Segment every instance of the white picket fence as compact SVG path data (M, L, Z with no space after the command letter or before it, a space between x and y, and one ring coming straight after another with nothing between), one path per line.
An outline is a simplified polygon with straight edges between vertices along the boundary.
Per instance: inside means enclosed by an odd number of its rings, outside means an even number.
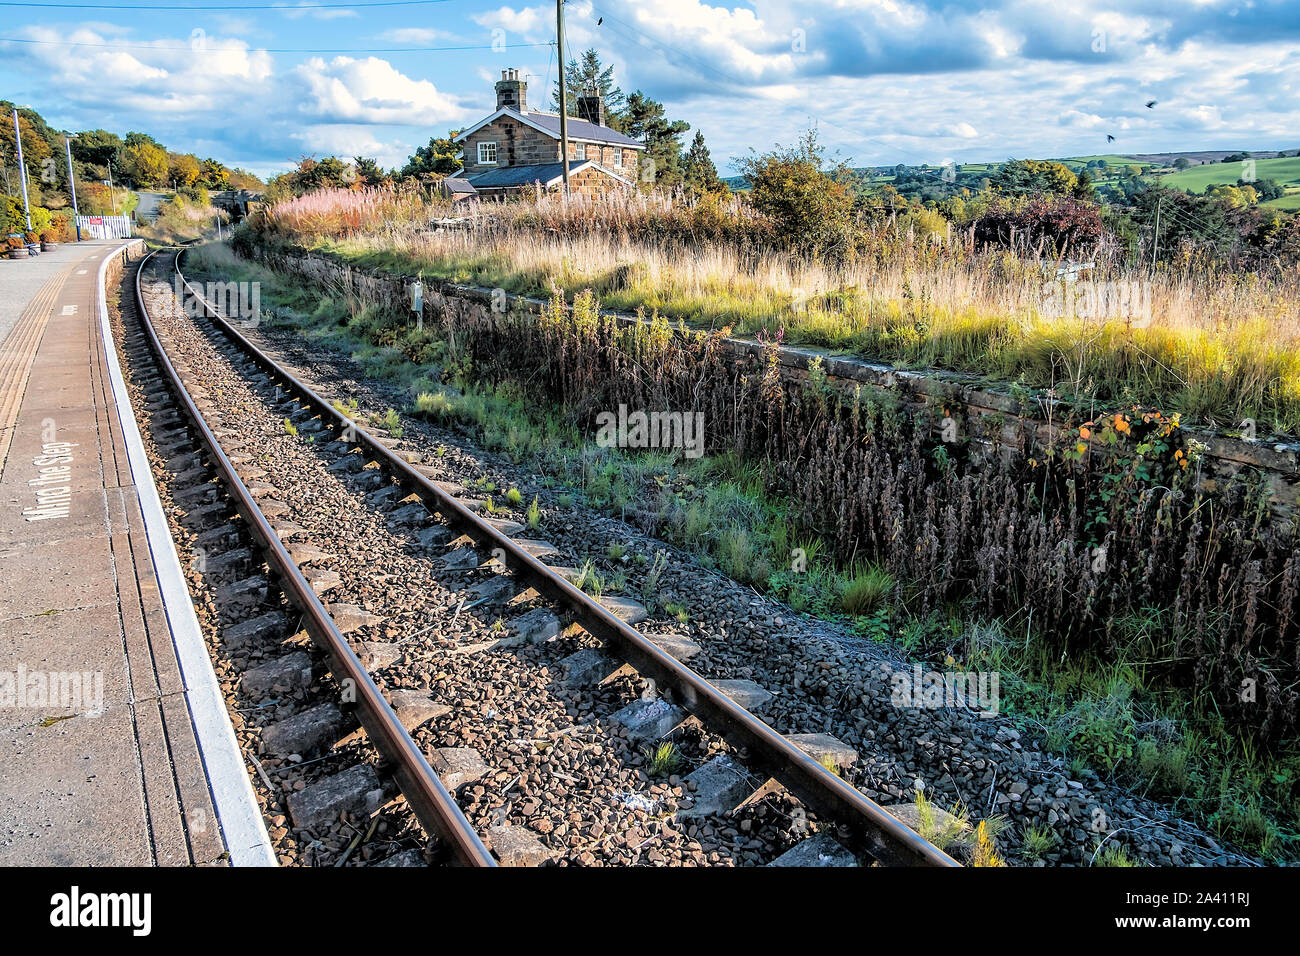
M121 239L132 238L132 223L130 218L126 216L83 216L76 216L76 225L82 239L110 239L116 238Z

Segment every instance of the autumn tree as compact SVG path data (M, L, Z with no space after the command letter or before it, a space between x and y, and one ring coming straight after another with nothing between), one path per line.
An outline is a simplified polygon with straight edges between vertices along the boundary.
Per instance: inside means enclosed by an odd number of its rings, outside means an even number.
M202 160L200 164L202 172L199 183L207 189L216 190L227 190L230 186L230 170L221 163L214 159L208 158Z
M154 186L164 183L168 175L169 166L167 152L158 145L141 138L125 146L122 152L122 166L124 171L137 185Z
M1078 178L1075 173L1062 163L1043 160L1024 159L1010 161L1002 165L991 178L990 183L995 190L1007 196L1030 196L1047 194L1063 196L1073 194L1078 184Z
M20 110L18 124L22 139L22 149L24 165L30 178L40 181L43 170L42 162L53 155L50 145L40 133L37 126ZM5 116L0 123L0 155L5 166L16 169L18 152L11 116Z
M417 148L399 174L400 178L418 177L430 175L446 176L458 172L461 168L461 146L453 140L459 131L452 130L444 137L432 136L427 145Z
M169 175L177 187L187 187L192 186L198 182L202 174L202 170L197 157L192 154L173 154L170 158L170 166Z

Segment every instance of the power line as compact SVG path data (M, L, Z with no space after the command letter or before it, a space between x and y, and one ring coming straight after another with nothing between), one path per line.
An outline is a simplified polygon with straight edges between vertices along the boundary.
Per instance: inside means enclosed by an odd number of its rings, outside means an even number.
M22 0L0 0L0 7L15 7L57 9L124 10L164 11L230 11L253 10L278 10L289 12L300 10L324 10L337 9L412 6L451 2L451 0L361 0L357 2L327 3L306 1L298 3L218 4L181 5L147 4L33 2Z
M616 24L626 29L622 30L615 27L614 32L619 33L626 39L633 39L626 31L630 30L640 35L642 39L654 44L671 55L688 60L703 69L726 81L740 86L744 86L744 81L728 74L679 47L670 46L592 3L592 9L601 15L606 24ZM918 156L910 150L872 138L854 130L850 130L822 117L818 117L818 123L824 123L841 131L856 140L869 142L894 152L915 157ZM943 172L942 167L934 170L922 170L917 167L918 172L942 179ZM852 141L842 140L847 146Z
M177 46L88 42L65 40L41 40L37 39L0 37L0 42L48 45L154 51L209 53L220 53L235 50L240 52L291 53L401 53L470 51L490 49L494 50L546 46L551 45L546 41L503 45L491 44L460 46L383 48L272 48L258 47L236 48L229 47L208 49L205 44Z

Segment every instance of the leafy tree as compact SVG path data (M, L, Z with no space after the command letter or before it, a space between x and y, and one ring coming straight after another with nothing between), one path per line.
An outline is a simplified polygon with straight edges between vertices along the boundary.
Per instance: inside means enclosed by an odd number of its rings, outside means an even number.
M1100 209L1094 204L1082 202L1072 196L1040 195L1020 206L1003 200L991 206L974 224L976 241L985 244L1010 246L1058 255L1063 255L1089 248L1100 239L1103 231Z
M26 232L26 220L22 200L20 196L0 194L0 234L6 235L16 232Z
M161 184L166 180L169 168L167 153L159 146L140 138L126 146L122 152L122 165L125 172L137 185L154 186Z
M357 185L371 186L378 185L390 178L373 158L361 157L354 157L352 164L355 174Z
M355 168L336 157L327 157L318 161L313 157L303 157L295 169L274 178L268 185L266 196L268 201L274 202L323 188L353 188L359 179Z
M1183 170L1190 168L1191 164L1190 160L1185 157L1179 157L1173 162L1174 169Z
M718 175L717 170L704 139L702 132L697 130L683 161L683 182L688 192L695 196L726 192L727 188Z
M1078 183L1077 175L1065 165L1057 162L1026 159L1010 161L1002 165L991 178L992 187L1006 196L1030 196L1046 194L1065 196L1072 194Z
M1129 214L1134 223L1146 235L1148 245L1155 236L1156 225L1159 221L1159 251L1162 259L1171 257L1180 246L1184 244L1205 250L1217 256L1226 256L1240 245L1242 231L1253 211L1234 207L1230 203L1215 197L1196 196L1166 187L1147 186L1133 196Z
M1285 194L1284 188L1274 179L1261 179L1251 183L1239 179L1236 185L1242 187L1250 186L1254 189L1260 201L1265 201L1280 198Z
M169 175L178 187L189 187L197 183L202 175L202 169L196 156L192 154L172 154L170 161Z
M36 125L25 112L20 111L18 124L22 138L22 149L24 164L30 179L41 180L43 160L52 156L51 147ZM0 153L6 166L16 169L18 152L11 114L0 118Z
M81 162L101 167L105 167L114 160L124 145L122 139L115 134L101 129L80 132L71 143L71 148L74 158Z
M851 173L843 163L829 165L825 149L819 142L816 131L811 129L794 145L760 155L752 152L742 165L743 174L751 185L750 200L755 208L773 221L779 237L797 254L839 260L851 258L855 247L853 212L854 196L850 183Z
M454 142L454 138L460 131L451 129L445 137L432 136L426 146L418 147L398 175L402 178L416 177L432 175L444 176L453 174L461 169L460 157L462 150L460 144Z
M207 158L200 162L202 173L199 184L210 190L227 190L230 185L230 170L215 159Z
M151 135L141 132L129 131L124 138L124 142L127 147L142 145L148 145L156 148L163 149L162 145Z
M1094 202L1096 198L1096 190L1091 176L1086 168L1079 172L1076 183L1070 193L1074 198L1086 202Z

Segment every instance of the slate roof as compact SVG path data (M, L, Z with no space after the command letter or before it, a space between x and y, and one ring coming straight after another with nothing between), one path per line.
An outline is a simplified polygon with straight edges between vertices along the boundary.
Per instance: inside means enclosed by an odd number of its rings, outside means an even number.
M562 176L562 163L550 163L500 167L466 177L462 181L467 182L476 189L524 186L539 182L546 186L560 180ZM570 160L569 165L570 176L587 166L592 166L621 181L628 182L591 160Z
M568 134L570 138L594 141L644 150L644 144L613 129L569 116L568 122ZM519 114L513 110L508 111L542 128L558 139L560 135L560 116L551 114L530 112L526 114Z
M512 118L531 126L558 140L560 136L560 117L555 114L533 112L521 113L510 107L503 107L459 134L452 140L459 143L476 131L503 116ZM568 132L570 139L603 143L641 150L645 150L645 145L630 137L609 128L570 116L568 120Z

